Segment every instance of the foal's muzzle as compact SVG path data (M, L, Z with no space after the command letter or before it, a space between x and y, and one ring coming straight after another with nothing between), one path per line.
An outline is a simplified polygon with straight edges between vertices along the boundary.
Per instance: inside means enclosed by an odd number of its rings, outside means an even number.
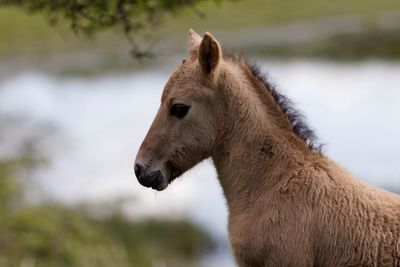
M165 189L164 182L164 177L163 173L159 170L157 171L153 171L149 173L146 172L148 172L143 166L139 164L135 164L134 171L135 169L135 174L140 184L146 187L150 187L156 190L161 190Z

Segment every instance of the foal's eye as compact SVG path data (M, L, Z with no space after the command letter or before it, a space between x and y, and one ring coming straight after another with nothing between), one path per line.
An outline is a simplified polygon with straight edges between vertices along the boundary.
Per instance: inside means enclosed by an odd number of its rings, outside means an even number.
M170 114L180 119L184 118L188 112L190 108L191 107L183 104L173 104L170 110Z

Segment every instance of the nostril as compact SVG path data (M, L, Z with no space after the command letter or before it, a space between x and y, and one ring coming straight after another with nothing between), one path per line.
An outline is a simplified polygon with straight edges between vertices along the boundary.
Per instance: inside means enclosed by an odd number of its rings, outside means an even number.
M157 171L154 176L154 182L152 182L156 185L160 184L161 183L163 179L163 175L161 171Z
M157 189L162 183L163 179L163 175L161 171L157 171L151 175L151 178L148 183L148 187L152 187L153 189Z
M149 174L145 174L146 172L144 171L142 166L136 164L135 167L135 173L137 176L138 180L140 184L146 187L150 187L154 189L158 189L163 182L164 177L161 171L156 171Z
M140 177L142 173L142 168L139 164L135 164L134 168L135 174L137 178L141 178Z

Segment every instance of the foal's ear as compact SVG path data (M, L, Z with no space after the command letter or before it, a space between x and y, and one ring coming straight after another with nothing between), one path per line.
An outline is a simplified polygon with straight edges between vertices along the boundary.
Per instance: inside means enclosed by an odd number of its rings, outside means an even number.
M207 74L212 74L216 69L220 61L222 56L222 52L220 46L218 42L210 33L206 32L202 41L200 45L199 52L199 60L203 73L209 75Z
M189 52L191 57L197 56L197 55L202 39L194 30L190 29L189 31L189 35L188 46Z

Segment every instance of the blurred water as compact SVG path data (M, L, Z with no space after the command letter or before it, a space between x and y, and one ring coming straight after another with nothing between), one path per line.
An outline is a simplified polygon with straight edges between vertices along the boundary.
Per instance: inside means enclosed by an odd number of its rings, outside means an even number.
M162 89L174 67L167 68L129 74L112 74L93 78L71 77L54 77L41 73L21 73L0 83L0 114L25 117L36 127L44 122L54 124L59 133L42 147L51 158L51 165L34 174L51 198L71 204L84 200L99 201L116 198L136 196L124 204L123 211L134 218L145 216L188 217L209 230L222 244L219 253L207 259L207 266L233 266L227 243L226 222L227 213L221 189L218 184L215 171L209 161L204 161L175 182L165 191L157 193L138 185L133 173L133 161L137 150L157 110ZM346 167L359 177L374 184L394 190L400 190L400 77L400 63L375 62L341 63L298 60L278 62L264 61L261 65L269 71L271 79L288 95L293 99L304 112L325 145L326 154Z

